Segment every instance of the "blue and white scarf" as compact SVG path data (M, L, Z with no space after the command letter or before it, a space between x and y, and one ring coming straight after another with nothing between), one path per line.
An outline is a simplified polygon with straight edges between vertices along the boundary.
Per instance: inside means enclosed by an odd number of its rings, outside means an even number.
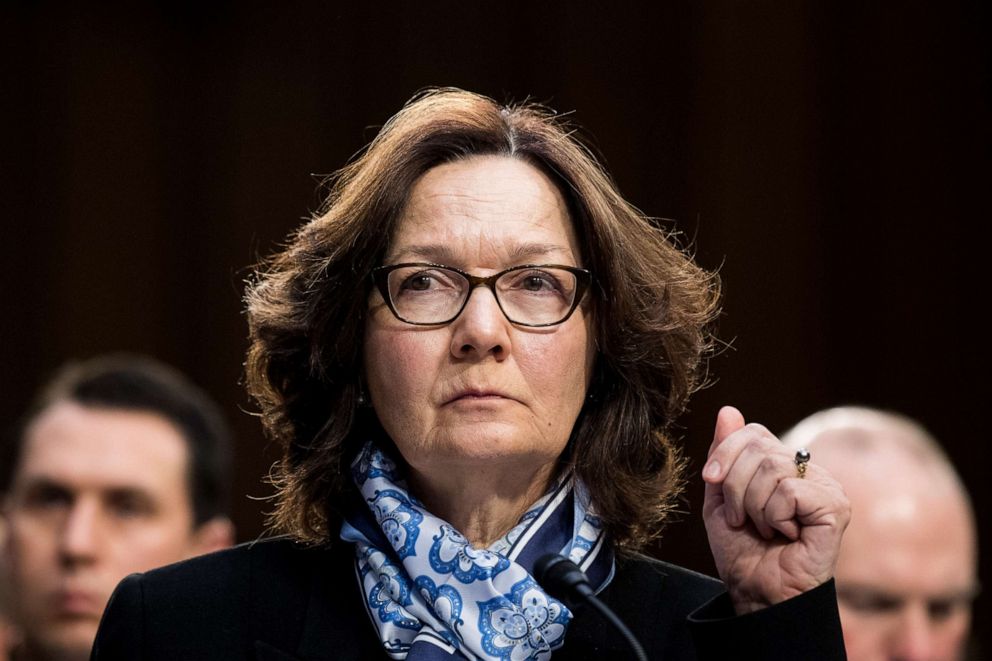
M572 614L564 604L545 593L531 575L535 561L549 551L563 554L585 570L597 592L610 583L614 569L613 553L598 518L592 513L586 488L578 481L568 477L533 505L510 532L486 549L476 549L447 522L431 514L408 490L396 463L369 441L352 464L352 474L364 502L355 502L342 527L341 538L355 544L357 576L371 620L378 631L385 650L391 658L414 660L452 659L525 661L550 659L552 651L562 646Z

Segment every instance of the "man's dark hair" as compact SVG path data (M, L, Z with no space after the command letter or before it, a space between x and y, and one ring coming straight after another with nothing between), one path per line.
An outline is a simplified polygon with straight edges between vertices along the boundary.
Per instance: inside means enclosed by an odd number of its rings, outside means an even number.
M112 354L65 364L40 391L5 444L0 465L0 493L8 492L20 459L26 432L34 420L46 410L59 402L70 401L89 408L114 409L148 412L160 415L174 425L185 439L188 449L188 481L195 523L199 525L214 517L227 515L230 478L230 434L218 407L206 393L173 368L145 356L126 354Z

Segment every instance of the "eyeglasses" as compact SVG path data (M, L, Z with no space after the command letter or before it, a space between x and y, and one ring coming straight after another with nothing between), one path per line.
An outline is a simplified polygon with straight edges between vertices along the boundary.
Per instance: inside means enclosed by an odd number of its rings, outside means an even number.
M474 288L484 286L490 289L502 312L510 322L521 326L540 327L557 325L567 320L581 301L593 277L588 270L563 265L526 265L513 267L487 277L474 276L452 267L426 263L404 263L379 267L372 270L371 277L391 311L399 320L416 325L440 325L452 322L461 314Z

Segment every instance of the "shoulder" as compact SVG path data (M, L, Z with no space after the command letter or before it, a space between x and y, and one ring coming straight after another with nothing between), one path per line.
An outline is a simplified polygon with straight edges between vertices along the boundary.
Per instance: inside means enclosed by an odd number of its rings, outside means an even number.
M118 647L155 650L156 658L210 658L210 653L232 655L232 650L242 650L258 638L273 638L272 643L293 645L301 634L312 593L315 589L325 593L354 582L353 553L341 558L343 544L330 547L308 547L284 538L273 538L249 543L127 577L117 588L105 612L97 638L95 658L117 658L112 651Z
M145 576L156 579L165 580L193 574L208 574L218 571L222 572L244 570L259 562L269 564L290 561L290 566L300 562L305 562L333 551L333 547L309 546L297 542L286 536L279 536L251 541L226 549L195 557L145 572Z
M309 582L313 571L328 565L327 556L334 553L333 549L305 546L284 537L276 537L247 543L152 570L139 575L145 600L162 598L199 603L233 600L250 591L290 588Z

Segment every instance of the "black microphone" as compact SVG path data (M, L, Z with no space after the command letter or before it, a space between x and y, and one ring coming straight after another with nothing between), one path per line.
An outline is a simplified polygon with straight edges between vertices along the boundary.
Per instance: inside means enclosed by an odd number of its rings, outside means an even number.
M586 576L576 564L559 554L546 554L537 560L534 567L534 576L538 583L552 596L562 601L571 609L583 604L589 604L617 629L628 643L638 661L647 661L647 657L641 645L634 635L611 609L597 597Z

